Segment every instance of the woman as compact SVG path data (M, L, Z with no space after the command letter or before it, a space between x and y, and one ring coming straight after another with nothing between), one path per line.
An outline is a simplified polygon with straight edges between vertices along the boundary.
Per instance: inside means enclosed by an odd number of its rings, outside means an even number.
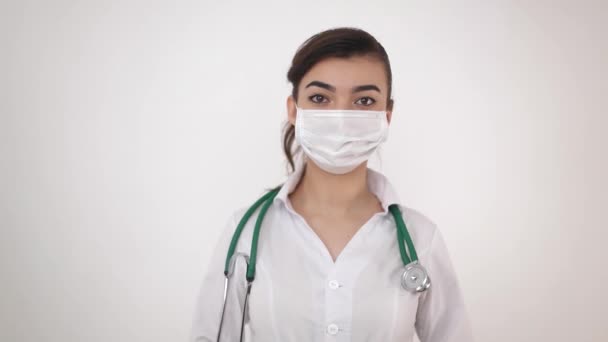
M352 28L337 28L313 35L298 49L287 75L294 89L287 99L288 122L284 131L283 146L291 171L285 183L270 197L259 234L255 276L248 295L245 275L247 264L239 259L240 253L250 254L257 215L265 209L259 209L246 223L236 246L236 257L228 272L234 280L227 287L226 304L224 300L226 259L233 233L248 208L241 208L232 215L217 245L203 280L192 328L192 341L216 341L221 330L221 341L238 341L241 336L241 323L245 324L243 340L259 341L412 341L415 331L422 342L473 341L463 297L442 236L434 223L420 213L405 206L399 199L396 191L384 175L367 167L368 158L386 138L393 108L391 96L392 75L388 57L383 47L367 32ZM409 256L402 257L393 209L398 209L416 248L418 263L426 273L406 276L420 282L413 291L403 283L405 263L416 259L408 245Z

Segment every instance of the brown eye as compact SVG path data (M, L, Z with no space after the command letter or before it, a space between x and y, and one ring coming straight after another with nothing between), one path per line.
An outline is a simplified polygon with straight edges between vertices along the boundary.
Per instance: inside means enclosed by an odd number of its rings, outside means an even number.
M319 94L316 94L311 96L310 95L309 100L312 102L317 103L321 103L326 101L324 101L325 97L324 96Z
M363 97L356 101L356 104L360 104L366 106L370 106L376 102L373 98L369 97Z

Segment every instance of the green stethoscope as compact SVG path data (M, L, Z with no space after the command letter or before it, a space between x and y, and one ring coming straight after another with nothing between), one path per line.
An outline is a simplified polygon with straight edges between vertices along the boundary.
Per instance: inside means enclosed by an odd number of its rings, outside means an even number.
M226 258L224 272L225 277L224 298L222 313L218 335L218 342L222 329L226 305L227 293L230 279L235 269L236 259L240 257L244 258L247 264L246 278L247 282L247 287L243 309L242 313L246 312L248 300L252 284L255 278L258 240L263 220L273 200L281 188L280 185L265 194L254 203L245 213L238 224L232 238ZM422 292L428 289L431 285L430 278L425 268L419 264L416 251L397 204L390 204L389 210L395 221L396 225L397 239L400 253L405 269L401 277L401 284L404 289L414 292ZM256 220L254 228L250 252L249 257L244 253L235 253L236 248L241 234L247 222L253 214L261 205L261 208ZM243 314L241 325L241 342L243 337L243 330L245 315ZM406 243L410 256L407 254L405 245Z

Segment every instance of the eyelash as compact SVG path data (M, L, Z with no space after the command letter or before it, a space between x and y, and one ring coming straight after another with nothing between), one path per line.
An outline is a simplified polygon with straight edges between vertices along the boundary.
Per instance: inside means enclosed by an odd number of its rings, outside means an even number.
M320 94L315 94L313 95L308 97L309 100L314 103L321 103L323 102L318 102L314 100L317 97L321 97L325 99L325 96L324 96ZM357 102L362 99L367 99L371 100L371 103L369 104L361 104L364 106L370 106L377 102L376 101L376 100L371 97L367 96L366 96L357 100Z

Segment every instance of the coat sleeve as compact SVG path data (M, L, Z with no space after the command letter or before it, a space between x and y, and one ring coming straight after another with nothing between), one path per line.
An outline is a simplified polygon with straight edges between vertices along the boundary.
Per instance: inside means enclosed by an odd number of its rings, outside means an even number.
M223 302L225 276L224 275L224 269L225 259L236 224L236 212L227 221L224 228L215 244L210 260L204 273L195 305L194 314L191 326L190 342L216 342L219 327Z
M420 342L470 342L474 341L469 317L457 276L453 267L452 262L441 232L435 227L434 234L427 253L421 263L427 269L431 282L431 287L420 296L415 326Z

